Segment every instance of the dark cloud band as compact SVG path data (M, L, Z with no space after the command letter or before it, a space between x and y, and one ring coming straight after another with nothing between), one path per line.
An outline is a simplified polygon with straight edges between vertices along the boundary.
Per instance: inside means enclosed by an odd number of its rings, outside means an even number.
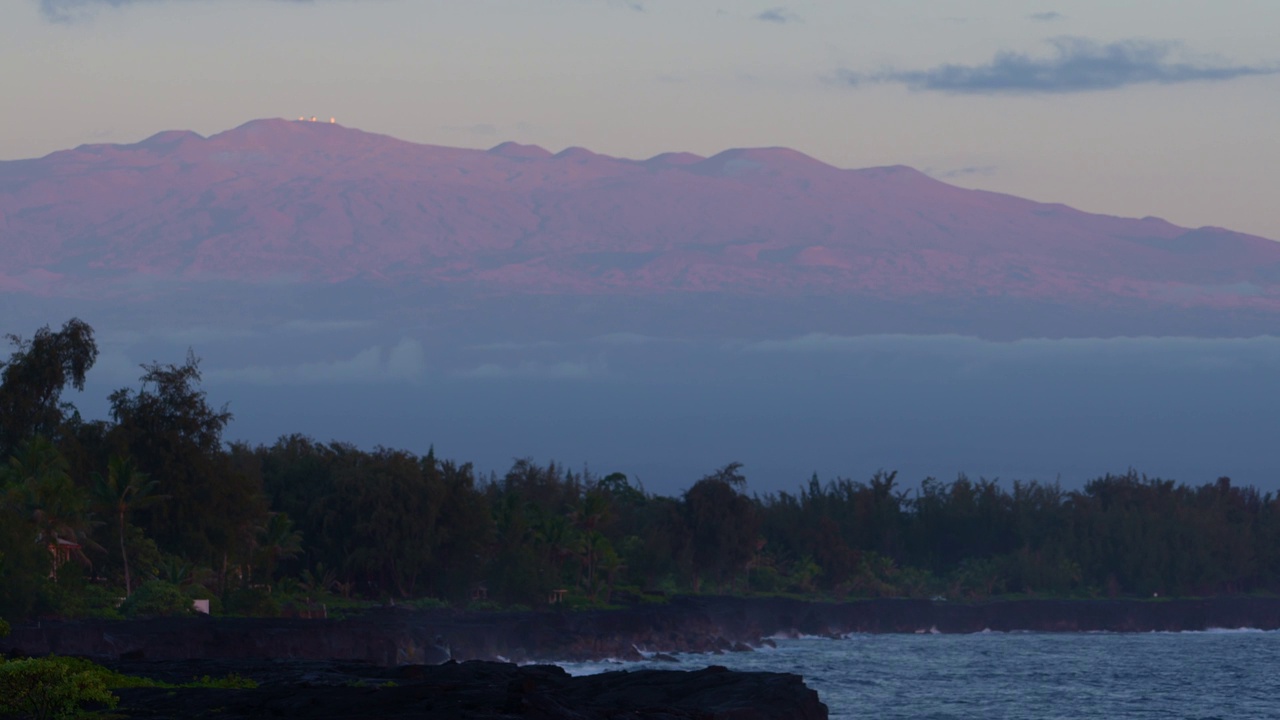
M799 16L782 7L774 7L766 10L756 15L755 19L765 22L777 24L786 24L800 21Z
M1280 66L1216 64L1186 59L1181 43L1140 40L1129 40L1104 44L1081 38L1057 38L1050 41L1054 51L1049 57L1038 57L1012 52L999 52L990 63L979 65L948 64L925 70L913 71L889 70L866 76L845 70L837 74L838 80L848 86L868 82L902 83L915 90L971 94L1021 94L1074 93L1112 89L1135 84L1170 84L1203 81L1223 81L1245 76L1280 73Z
M107 8L118 8L132 5L151 4L157 4L161 2L175 2L192 0L36 0L45 19L52 22L68 22L85 17L100 9ZM296 4L311 4L319 0L274 0L272 1Z

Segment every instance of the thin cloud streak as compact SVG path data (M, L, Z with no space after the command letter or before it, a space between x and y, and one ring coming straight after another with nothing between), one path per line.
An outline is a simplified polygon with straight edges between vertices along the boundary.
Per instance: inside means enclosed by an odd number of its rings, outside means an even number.
M1192 82L1223 81L1248 76L1280 73L1280 66L1216 64L1189 58L1180 42L1133 39L1104 44L1084 38L1064 37L1049 40L1055 52L1046 58L1006 51L998 53L990 63L979 65L946 64L925 70L913 71L886 70L869 76L845 70L836 73L837 82L849 86L857 86L865 82L901 83L913 90L968 94L1063 94L1108 90L1138 84L1176 84Z
M813 333L792 338L751 342L738 345L737 349L748 354L844 354L861 357L913 355L951 358L958 369L1003 368L1007 366L1052 363L1080 367L1109 367L1118 364L1133 364L1136 359L1159 357L1167 359L1166 367L1220 370L1248 370L1274 367L1280 360L1280 336L1259 336L1244 338L1148 337L1081 338L1033 338L1010 341L992 341L963 335L903 335L893 334L850 336L819 333Z
M199 1L204 2L212 2L216 0L36 0L39 5L40 13L47 21L57 23L69 23L90 17L94 13L103 8L119 8L133 5ZM271 0L277 2L299 5L311 5L322 0Z
M602 378L607 372L602 363L591 363L568 361L551 362L527 361L514 365L504 365L496 363L486 363L460 373L459 377L471 379L496 379L500 380L515 379L572 380L588 380Z
M924 172L933 177L940 179L952 179L969 176L990 176L994 175L998 172L999 167L995 165L975 165L956 168L937 170L930 168L926 168Z

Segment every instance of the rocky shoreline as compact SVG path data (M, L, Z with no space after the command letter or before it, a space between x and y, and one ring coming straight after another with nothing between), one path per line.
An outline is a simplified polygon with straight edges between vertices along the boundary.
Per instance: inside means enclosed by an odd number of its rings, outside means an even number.
M827 718L826 709L799 676L782 673L740 673L717 667L687 672L646 670L570 678L561 668L525 663L666 657L667 653L749 651L775 637L805 635L838 637L850 633L968 633L985 631L1110 632L1189 631L1223 628L1280 629L1280 598L1249 597L1161 600L1027 600L966 604L918 600L873 600L844 603L815 603L783 598L679 597L668 603L592 612L488 613L387 608L343 619L172 618L126 621L46 621L14 624L10 636L0 640L0 651L17 655L72 655L95 659L123 672L174 682L233 673L260 683L252 690L186 689L177 692L140 688L119 691L122 712L129 717L203 717L224 720L251 717L412 717L735 718L747 720Z
M718 666L690 672L647 670L572 677L559 667L474 661L433 666L410 665L384 669L368 665L297 661L125 661L106 663L121 672L177 683L196 677L232 672L260 683L255 689L139 688L117 690L121 702L114 712L132 718L199 718L217 720L264 717L289 718L408 718L425 719L572 718L577 720L659 718L674 720L826 720L827 708L796 674L730 671Z
M13 624L11 636L0 640L0 651L39 655L54 653L102 659L169 660L212 658L229 660L284 659L356 662L385 667L438 664L450 660L484 660L522 663L611 659L640 660L644 653L708 653L751 650L771 637L798 635L836 636L851 633L966 633L983 631L1110 632L1180 631L1247 627L1268 630L1280 628L1280 598L1246 597L1160 600L1025 600L967 604L922 600L871 600L842 603L818 603L780 598L681 597L667 603L604 611L493 613L386 608L343 619L169 618L127 621L47 621Z

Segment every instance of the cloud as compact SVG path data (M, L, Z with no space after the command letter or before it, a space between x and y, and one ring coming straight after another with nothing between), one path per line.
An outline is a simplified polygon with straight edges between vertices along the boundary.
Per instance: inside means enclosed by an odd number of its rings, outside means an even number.
M1064 15L1055 11L1049 11L1045 12L1039 12L1030 14L1026 17L1031 20L1042 22L1051 22L1065 19Z
M766 10L753 17L758 20L776 24L786 24L796 22L802 22L801 18L797 15L782 7L774 7Z
M324 334L352 330L360 330L370 327L372 323L366 320L316 320L299 319L287 321L271 331L274 335L283 332L302 334Z
M486 363L461 373L460 377L476 379L500 379L523 378L562 380L576 380L597 378L603 376L606 371L602 363L591 363L567 361L546 362L534 361L526 361L515 365L505 365L494 363Z
M350 358L334 361L305 363L294 366L250 366L245 368L207 371L204 376L211 381L234 382L261 385L309 385L387 383L410 383L420 381L426 372L425 353L420 343L410 338L403 338L393 347L372 346Z
M752 342L739 345L738 349L747 353L807 355L834 354L857 358L930 356L946 358L963 372L1004 371L1010 366L1031 366L1046 367L1050 364L1078 367L1134 366L1159 357L1164 367L1250 370L1274 367L1280 360L1280 336L1259 336L1244 338L1146 337L1087 338L1035 338L1010 341L995 341L957 335L902 335L894 334L849 336L814 333L791 338Z
M470 346L470 349L484 351L497 351L501 352L555 349L567 347L596 346L614 347L643 345L657 343L680 342L674 339L629 332L615 332L573 341L540 340L528 342L513 342L509 341L485 343Z
M91 16L96 11L103 8L117 8L134 5L145 4L158 4L162 2L189 2L193 0L35 0L39 3L40 12L47 21L61 23L68 23ZM313 4L319 0L272 0L276 2L283 2L301 5L306 4ZM210 3L214 0L203 0Z
M921 71L888 70L871 75L863 75L846 70L838 71L835 77L840 84L855 86L867 81L901 83L914 90L935 91L963 94L1059 94L1106 90L1137 84L1172 84L1201 81L1223 81L1245 76L1280 73L1280 66L1234 65L1189 57L1180 42L1134 39L1104 44L1082 38L1064 37L1050 40L1054 53L1047 57L1036 57L1014 52L1000 52L988 64L972 66L948 64Z
M951 179L969 176L990 176L996 174L999 168L995 165L974 165L948 169L938 169L928 168L925 170L926 174L939 179Z

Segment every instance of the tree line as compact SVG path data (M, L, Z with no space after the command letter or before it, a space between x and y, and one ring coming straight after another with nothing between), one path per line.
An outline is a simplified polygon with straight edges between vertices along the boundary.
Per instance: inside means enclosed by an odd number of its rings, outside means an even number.
M677 497L652 494L620 472L604 475L520 459L503 475L478 476L471 465L390 448L365 449L291 434L268 446L224 441L230 410L212 405L200 385L199 361L190 353L182 363L144 365L138 388L113 391L107 420L86 420L62 397L67 388L81 389L98 353L92 327L73 319L57 330L42 328L28 339L9 335L13 350L0 373L0 616L110 614L167 596L172 607L203 596L226 612L274 614L290 603L392 601L461 606L544 607L557 601L585 607L661 593L786 593L832 599L893 596L974 599L1010 594L1069 597L1236 594L1280 591L1280 498L1221 478L1198 487L1129 472L1097 478L1070 492L1050 483L930 478L908 488L891 472L863 480L810 478L793 492L750 494L742 465L732 462L696 480Z

